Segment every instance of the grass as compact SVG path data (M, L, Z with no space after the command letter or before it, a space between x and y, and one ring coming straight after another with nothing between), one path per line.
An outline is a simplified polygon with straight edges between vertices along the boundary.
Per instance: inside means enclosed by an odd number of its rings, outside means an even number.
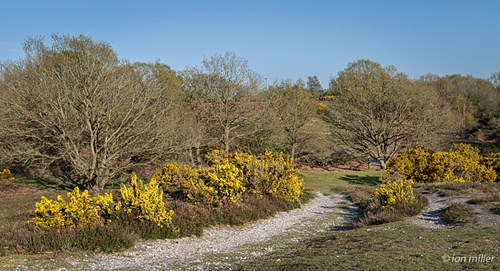
M306 191L317 191L322 193L328 195L340 187L354 185L366 185L373 186L377 185L380 181L379 180L383 173L382 171L354 172L328 172L308 171L304 171L300 173L300 177L304 179L304 187Z
M475 219L475 213L474 208L469 205L465 204L457 203L453 203L444 209L442 215L443 220L448 222L455 223L464 223L473 222Z
M496 227L487 228L465 227L458 227L446 230L425 229L406 222L397 222L388 224L373 226L351 230L330 232L291 247L285 251L280 251L237 266L235 270L256 270L260 271L273 270L413 270L499 270L500 266L499 255L499 240L500 228ZM456 257L463 256L468 257L481 255L496 257L492 263L463 263L447 261L448 257Z

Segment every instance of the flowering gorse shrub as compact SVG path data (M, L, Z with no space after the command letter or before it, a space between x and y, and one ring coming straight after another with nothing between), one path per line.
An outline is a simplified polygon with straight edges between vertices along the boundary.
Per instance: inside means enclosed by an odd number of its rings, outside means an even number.
M165 227L170 225L172 221L173 210L167 211L165 204L163 201L163 191L159 187L158 183L153 177L148 184L145 184L141 181L137 182L137 177L134 173L131 177L130 186L122 185L120 189L121 200L118 203L119 208L127 215L131 215L135 218L153 222L160 227Z
M82 191L77 187L71 192L67 193L68 200L59 195L55 201L42 196L41 200L35 204L35 217L28 221L43 229L51 229L72 228L105 223L123 216L131 216L135 219L151 221L160 227L170 226L173 211L167 211L163 199L163 191L159 188L155 179L152 179L147 185L142 182L138 182L135 173L131 178L130 186L123 185L120 189L120 196L116 199L112 193L107 193L100 195L91 196L87 190Z
M391 175L402 175L408 179L412 179L418 182L493 182L497 177L495 170L493 160L488 160L481 156L478 148L465 144L455 144L453 150L448 152L440 151L431 153L420 149L412 150L395 157L389 161L387 171Z
M297 201L303 192L303 180L298 178L298 170L292 162L290 157L286 157L281 153L266 151L258 157L255 169L256 188L259 192L290 201Z
M224 151L215 150L207 154L207 162L210 167L195 169L186 165L179 165L165 164L160 174L155 177L159 180L169 182L173 175L177 178L184 178L181 189L183 194L188 201L194 203L205 203L219 206L225 202L237 202L244 193L267 195L289 201L297 201L303 192L303 181L297 177L298 171L290 158L285 156L281 153L276 153L268 151L257 157L241 152L228 153ZM182 166L183 170L179 170Z
M372 191L372 193L375 198L382 207L392 206L399 205L403 205L414 202L415 196L412 186L414 182L411 180L390 180L387 182L382 184L377 188Z
M495 180L500 181L500 153L494 153L483 157L482 162L486 167L491 169L496 172L497 179Z
M69 199L67 202L62 196L58 196L56 200L51 200L42 196L41 200L35 204L35 217L28 221L44 229L70 227L79 227L87 225L101 223L111 218L114 212L116 211L112 193L107 193L103 195L90 196L87 190L80 192L78 187L71 192L66 193Z
M175 162L167 163L162 166L162 170L158 170L153 177L154 179L158 180L158 182L165 191L177 191L181 189L185 180L190 179L197 179L199 174L198 170L194 170L191 166L183 164L179 164Z
M11 175L11 174L10 170L6 168L1 171L0 172L0 185L9 183L14 181L14 179Z

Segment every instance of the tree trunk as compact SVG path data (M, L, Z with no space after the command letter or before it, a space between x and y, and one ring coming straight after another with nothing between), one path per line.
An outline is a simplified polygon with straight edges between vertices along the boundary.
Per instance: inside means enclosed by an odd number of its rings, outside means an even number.
M386 161L383 159L379 159L379 164L380 162L381 169L385 170L387 165L386 166Z
M292 163L293 162L295 157L295 151L296 147L295 145L297 144L292 144L291 147L291 156L290 154L291 158Z
M229 152L230 148L229 137L230 139L230 131L229 127L225 127L224 132L224 141L225 151L228 152Z

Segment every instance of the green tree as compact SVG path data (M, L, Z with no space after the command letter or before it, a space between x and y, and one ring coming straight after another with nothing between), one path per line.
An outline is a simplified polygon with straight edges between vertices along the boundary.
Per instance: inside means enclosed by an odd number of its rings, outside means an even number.
M451 131L451 114L446 105L441 102L435 90L421 83L413 82L393 67L383 67L379 64L368 60L360 60L350 64L338 74L338 78L332 83L338 95L332 104L331 109L330 122L334 125L332 130L336 140L350 150L379 162L382 168L386 167L387 161L402 150L416 146L436 143L445 134Z

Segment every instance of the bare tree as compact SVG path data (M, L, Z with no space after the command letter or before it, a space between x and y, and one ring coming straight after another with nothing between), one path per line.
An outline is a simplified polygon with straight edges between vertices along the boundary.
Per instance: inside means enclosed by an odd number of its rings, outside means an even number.
M255 119L260 117L256 112L258 105L256 102L256 95L259 91L262 77L249 68L247 61L237 56L232 52L228 52L223 55L216 55L203 61L201 68L191 68L184 72L185 85L191 105L193 106L194 116L198 123L207 127L204 131L210 137L209 142L216 144L221 144L226 151L229 151L236 140L242 138L250 136L257 130L254 128Z
M276 121L274 122L278 128L278 130L283 136L292 159L294 159L298 148L306 142L311 135L304 129L306 125L316 113L316 109L312 93L305 88L304 84L300 81L294 84L292 82L284 81L277 85L270 87L268 94L272 105L270 109L273 111Z
M333 132L336 137L346 148L380 162L382 168L385 168L387 161L403 149L425 144L435 144L453 129L450 124L453 117L450 109L443 103L435 90L422 83L412 82L404 74L398 73L394 67L383 68L380 64L366 60L362 60L349 64L347 68L339 73L338 78L330 85L335 87L335 91L338 95L331 108L331 121L333 125Z
M53 35L51 47L46 46L41 39L29 39L25 44L26 58L19 62L2 65L0 87L1 94L5 99L5 107L0 113L0 120L6 126L2 133L8 136L10 144L6 148L6 153L10 153L11 162L22 163L25 167L40 166L51 169L54 175L68 179L81 184L95 191L102 190L107 182L134 164L146 163L156 159L168 146L168 122L172 103L168 87L157 78L160 66L141 67L142 69L129 64L120 62L112 48L107 44L94 41L84 36L74 37Z

